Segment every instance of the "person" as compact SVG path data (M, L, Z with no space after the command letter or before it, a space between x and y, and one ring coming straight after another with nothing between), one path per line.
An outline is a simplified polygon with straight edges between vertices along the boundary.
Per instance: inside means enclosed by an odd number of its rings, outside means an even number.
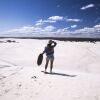
M53 64L54 60L54 47L58 44L54 41L50 40L49 41L42 54L46 53L46 57L47 55L46 59L45 70L45 74L48 66L49 60L50 62L50 73L52 73Z

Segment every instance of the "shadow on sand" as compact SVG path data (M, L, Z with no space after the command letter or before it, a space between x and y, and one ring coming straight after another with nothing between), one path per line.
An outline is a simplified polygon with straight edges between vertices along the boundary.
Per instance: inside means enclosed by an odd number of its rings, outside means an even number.
M40 71L46 74L55 75L63 76L72 77L76 77L78 75L72 75L61 73L51 72L53 73L47 72L45 73L44 71Z

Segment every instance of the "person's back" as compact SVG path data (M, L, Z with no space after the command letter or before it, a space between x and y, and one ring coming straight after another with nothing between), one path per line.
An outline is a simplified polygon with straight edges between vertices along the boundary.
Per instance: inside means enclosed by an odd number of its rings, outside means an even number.
M47 47L45 47L45 51L47 56L49 55L53 55L54 53L54 47L52 46L47 45Z
M51 40L50 40L45 48L44 52L43 50L43 55L45 52L47 57L46 60L45 71L45 73L48 65L49 60L51 63L50 72L52 72L53 65L54 57L54 48L57 44L57 43ZM53 44L53 45L52 46L52 44Z

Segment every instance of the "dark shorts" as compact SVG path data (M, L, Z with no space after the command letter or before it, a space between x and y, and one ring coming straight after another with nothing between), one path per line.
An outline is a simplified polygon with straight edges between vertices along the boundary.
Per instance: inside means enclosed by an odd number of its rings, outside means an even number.
M47 58L45 59L50 60L54 60L54 55L47 55Z

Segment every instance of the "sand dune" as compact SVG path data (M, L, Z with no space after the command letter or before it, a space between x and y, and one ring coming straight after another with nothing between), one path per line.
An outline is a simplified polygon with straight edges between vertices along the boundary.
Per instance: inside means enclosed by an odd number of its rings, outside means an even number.
M100 43L98 42L94 43L80 42L71 42L57 41L57 46L55 49L55 60L54 65L53 74L50 74L49 71L50 68L48 66L48 73L44 74L45 59L45 55L44 54L44 59L42 64L41 66L37 66L36 62L38 54L42 52L44 48L48 41L49 40L44 40L24 39L10 39L17 41L13 43L5 42L0 43L0 100L99 100L100 98ZM0 41L5 41L8 39L1 39Z

